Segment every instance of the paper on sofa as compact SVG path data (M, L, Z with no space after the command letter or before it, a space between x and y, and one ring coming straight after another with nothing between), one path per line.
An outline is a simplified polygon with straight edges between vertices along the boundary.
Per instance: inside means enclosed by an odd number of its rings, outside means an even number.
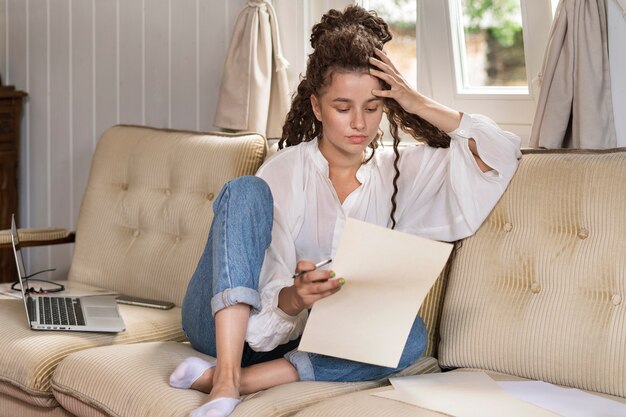
M503 416L512 417L558 417L559 415L511 396L484 372L449 372L396 378L389 378L395 390L373 393L372 395L403 402L457 417L499 417Z

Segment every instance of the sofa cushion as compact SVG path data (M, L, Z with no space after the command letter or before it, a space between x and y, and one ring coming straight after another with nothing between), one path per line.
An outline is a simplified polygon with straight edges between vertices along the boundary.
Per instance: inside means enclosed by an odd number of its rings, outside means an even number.
M439 328L442 309L447 283L447 276L451 262L454 257L454 252L444 269L431 288L424 300L419 310L418 314L424 321L427 331L427 345L424 356L429 356L436 357L439 340Z
M0 393L37 406L46 407L54 407L58 405L51 392L50 380L57 364L70 353L97 346L160 340L168 340L181 341L185 340L181 327L180 307L166 311L132 306L120 305L119 309L126 325L126 331L116 334L88 333L82 332L33 331L28 328L22 300L12 299L0 299L0 311L4 322L0 329Z
M319 402L295 414L295 417L325 417L329 416L338 417L447 417L449 415L390 399L371 395L378 392L394 389L390 386L386 386L353 393ZM490 377L497 381L519 381L525 379L509 375L491 372L486 372ZM626 403L626 399L604 395L604 397L620 402ZM473 369L460 369L452 372L461 372L466 370L473 371L478 371Z
M54 407L45 407L36 406L18 399L11 396L0 393L0 417L17 417L15 416L24 417L72 417L73 415L55 403Z
M180 306L188 283L204 248L213 216L212 205L225 182L236 177L254 174L265 158L267 146L265 139L260 135L251 133L237 135L176 131L135 126L114 126L102 134L93 157L88 185L84 195L77 223L75 251L68 279L109 288L128 295L171 301Z
M626 267L626 149L607 151L540 151L526 152L515 176L499 203L477 233L463 242L452 265L442 314L439 358L442 366L480 368L618 396L626 396Z
M168 386L168 377L181 360L188 356L209 357L196 352L187 343L167 343L160 342L130 345L102 347L72 354L59 365L52 382L54 395L62 406L78 416L92 416L97 415L133 417L140 415L188 416L189 412L206 401L206 394L191 390L178 390ZM326 398L382 385L386 380L355 383L303 382L287 384L246 396L242 403L231 417L287 416L304 407ZM439 371L435 358L424 358L409 369L405 370L405 374L412 374Z

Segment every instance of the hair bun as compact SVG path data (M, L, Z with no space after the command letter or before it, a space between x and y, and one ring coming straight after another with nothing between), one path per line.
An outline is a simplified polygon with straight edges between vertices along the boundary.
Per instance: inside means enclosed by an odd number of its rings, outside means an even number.
M329 11L322 17L321 21L313 26L310 40L312 48L316 48L324 34L345 26L361 26L377 38L383 44L392 39L387 23L373 11L369 12L360 6L348 6L343 12L333 9Z

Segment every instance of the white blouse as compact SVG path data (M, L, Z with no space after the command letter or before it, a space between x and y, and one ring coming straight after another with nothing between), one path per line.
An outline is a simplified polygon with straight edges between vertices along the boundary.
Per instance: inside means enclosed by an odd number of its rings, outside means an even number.
M268 351L301 335L308 315L307 309L296 316L290 316L278 308L278 295L281 289L293 284L292 275L299 260L308 260L315 263L333 257L347 216L382 226L390 227L394 153L390 147L376 149L373 159L359 168L357 178L361 185L340 203L328 175L328 164L319 150L316 139L280 151L267 160L255 174L269 184L274 200L274 219L271 244L266 253L260 277L261 310L252 310L245 339L255 351ZM454 241L469 236L476 231L500 198L516 170L520 156L520 138L513 134L502 130L490 119L484 116L464 114L459 127L449 134L452 139L449 148L435 148L418 144L400 149L400 157L396 217L398 230L437 240ZM480 170L468 146L468 138L474 138L481 159L494 170L484 173Z

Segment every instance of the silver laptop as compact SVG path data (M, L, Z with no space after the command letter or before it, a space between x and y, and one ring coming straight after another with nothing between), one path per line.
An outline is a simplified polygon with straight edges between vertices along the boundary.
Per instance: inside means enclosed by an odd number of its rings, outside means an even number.
M73 296L69 295L31 294L25 269L15 221L13 216L11 230L12 244L16 262L19 283L30 328L36 330L71 331L104 332L120 332L125 330L124 322L118 311L117 304L114 296L98 295Z

